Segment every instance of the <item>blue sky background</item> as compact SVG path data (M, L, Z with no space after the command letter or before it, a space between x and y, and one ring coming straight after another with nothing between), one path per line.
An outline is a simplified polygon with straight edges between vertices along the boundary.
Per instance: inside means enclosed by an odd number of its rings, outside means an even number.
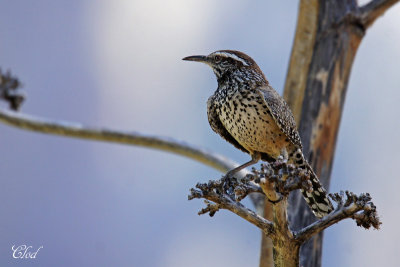
M28 96L21 112L53 119L81 122L87 125L169 136L214 150L239 162L247 161L249 157L226 143L209 128L206 116L206 101L217 86L212 71L205 66L181 61L182 57L194 54L206 54L219 49L234 49L244 51L255 59L277 91L282 93L295 28L298 2L293 0L273 1L152 0L148 1L107 0L89 1L14 0L5 2L0 10L0 65L3 70L11 70L23 83ZM0 266L258 266L260 238L260 231L236 216L225 211L219 212L214 218L196 216L203 203L199 201L187 201L188 190L198 182L219 177L219 172L187 159L155 150L43 135L0 125ZM370 192L384 222L380 231L364 231L349 220L327 229L324 242L323 266L394 266L398 261L400 231L398 227L400 201L398 163L400 123L400 62L400 4L377 21L365 36L354 63L337 145L331 187L331 191L349 189L357 193ZM35 260L12 259L11 245L43 246Z

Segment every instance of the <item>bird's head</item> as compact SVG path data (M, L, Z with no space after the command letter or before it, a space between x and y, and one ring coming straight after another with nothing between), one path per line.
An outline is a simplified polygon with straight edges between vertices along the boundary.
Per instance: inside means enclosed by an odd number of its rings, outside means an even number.
M213 70L218 80L222 79L228 75L234 75L244 81L252 79L253 80L266 80L262 72L254 60L250 57L243 53L239 51L229 50L220 50L210 54L206 56L201 55L191 56L183 58L183 60L200 62L205 63L210 66Z

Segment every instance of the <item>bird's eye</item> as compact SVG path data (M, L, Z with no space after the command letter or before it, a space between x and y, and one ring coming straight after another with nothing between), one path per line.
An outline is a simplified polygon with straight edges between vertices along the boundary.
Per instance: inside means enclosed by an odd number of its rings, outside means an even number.
M221 59L221 57L217 55L214 57L215 61L220 61Z

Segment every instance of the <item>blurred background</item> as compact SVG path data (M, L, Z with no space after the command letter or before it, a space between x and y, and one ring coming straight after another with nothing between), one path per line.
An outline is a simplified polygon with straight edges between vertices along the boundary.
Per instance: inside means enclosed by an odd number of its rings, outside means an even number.
M211 70L203 65L181 61L184 56L209 53L221 49L242 50L254 58L278 92L282 92L295 29L298 1L182 0L47 1L43 0L29 1L4 1L0 13L0 65L3 70L11 70L23 83L28 97L22 108L22 112L51 119L80 122L87 125L173 137L207 148L240 162L247 161L249 157L225 142L210 129L206 115L206 100L215 90L217 83ZM175 155L148 149L65 138L23 131L0 124L0 265L59 266L259 266L260 230L227 211L218 212L214 218L196 215L204 205L200 200L187 201L188 190L198 182L220 177L220 173L198 163ZM349 220L329 228L325 233L323 259L323 266L395 266L398 261L400 230L398 226L400 203L398 161L400 122L400 49L400 5L396 5L375 23L362 42L353 67L338 140L330 190L337 191L344 189L371 193L383 221L381 231L365 231ZM35 259L12 259L11 246L24 244L42 248Z

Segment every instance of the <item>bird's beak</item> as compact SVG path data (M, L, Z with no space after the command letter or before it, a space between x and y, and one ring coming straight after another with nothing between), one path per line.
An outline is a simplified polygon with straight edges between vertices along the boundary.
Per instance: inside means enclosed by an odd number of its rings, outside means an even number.
M190 61L194 61L199 62L208 63L208 59L207 56L197 55L193 56L189 56L182 59L183 60Z

